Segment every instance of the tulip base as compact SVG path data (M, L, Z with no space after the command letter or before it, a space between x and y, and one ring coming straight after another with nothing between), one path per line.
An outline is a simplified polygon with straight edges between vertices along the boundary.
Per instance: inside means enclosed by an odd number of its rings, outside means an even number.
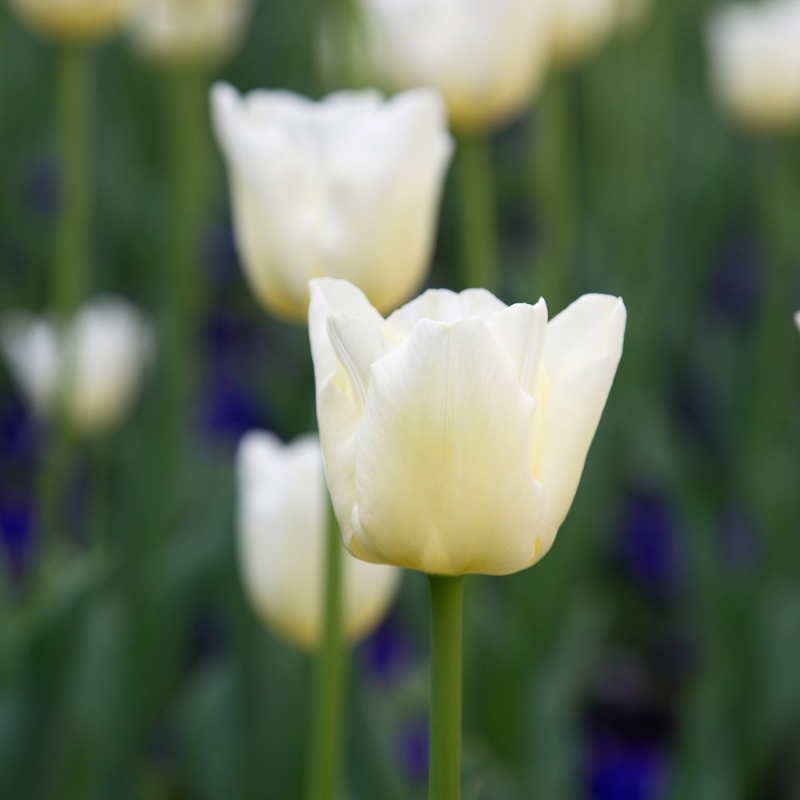
M430 712L430 765L429 800L460 800L461 743L462 654L464 577L429 576L431 597L431 689Z
M346 658L342 627L342 559L343 551L339 529L331 511L326 556L326 578L325 582L322 647L318 658L314 705L314 710L307 800L334 800L338 795Z

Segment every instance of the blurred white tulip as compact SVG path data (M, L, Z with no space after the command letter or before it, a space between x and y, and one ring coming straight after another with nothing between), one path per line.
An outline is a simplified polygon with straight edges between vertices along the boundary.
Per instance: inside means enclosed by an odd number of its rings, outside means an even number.
M272 434L254 431L243 437L238 451L239 517L239 559L244 583L254 607L269 626L293 643L310 650L320 645L322 631L322 601L324 594L326 539L328 535L328 501L319 442L316 436L305 436L285 446ZM342 615L344 636L352 642L367 636L385 618L396 596L401 576L399 569L360 562L344 550L342 564Z
M461 131L482 131L498 127L523 112L533 101L544 76L549 57L551 0L362 0L356 0L364 39L356 44L362 55L358 60L368 64L376 79L394 90L430 85L441 92L447 104L451 128Z
M548 324L546 304L506 306L486 290L474 289L457 294L444 290L428 291L384 320L357 288L342 280L312 281L309 323L317 390L317 411L328 484L347 548L357 557L434 574L508 574L531 566L548 552L570 507L621 356L627 312L620 298L586 294Z
M711 19L707 33L712 85L720 103L731 117L744 126L760 133L775 133L800 128L800 0L771 0L760 4L738 4L719 9Z
M556 0L553 4L554 12L554 19L552 41L552 56L556 63L563 65L574 64L592 55L614 32L620 20L621 11L620 0Z
M440 95L429 88L406 92L386 101L375 91L336 93L317 103L284 91L256 91L243 98L228 84L216 84L212 90L212 107L216 134L228 164L238 249L252 288L267 310L288 319L303 320L307 311L309 278L328 276L346 278L362 288L374 304L385 311L394 308L414 293L428 272L444 175L453 151Z
M799 331L800 329L800 311L799 311L795 313L794 317L794 321Z
M88 435L101 433L118 424L128 411L137 394L145 365L150 355L152 340L150 328L135 308L123 300L105 296L86 304L63 329L48 319L19 311L9 313L0 326L0 343L11 372L39 417L53 417L59 402L63 402L66 419L77 432Z
M174 67L202 68L211 69L217 67L234 54L242 42L253 7L251 0L140 0L138 9L131 21L131 33L134 45L144 58L158 64Z
M72 42L85 42L101 39L118 32L125 23L139 0L11 0L11 4L16 10L20 18L35 32L47 38Z

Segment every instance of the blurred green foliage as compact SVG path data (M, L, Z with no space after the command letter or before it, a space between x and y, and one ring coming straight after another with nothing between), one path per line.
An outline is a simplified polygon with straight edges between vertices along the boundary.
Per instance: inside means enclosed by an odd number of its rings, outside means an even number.
M800 797L800 543L796 532L800 467L800 341L790 316L800 305L800 140L752 141L720 119L707 87L702 35L710 1L662 0L642 30L613 42L586 66L551 78L534 112L493 141L505 301L548 299L552 314L585 290L621 294L630 310L625 355L575 503L552 553L535 569L503 579L473 578L468 581L465 692L465 798L673 798L727 800ZM313 381L305 331L275 323L257 308L234 264L224 172L207 130L199 131L208 185L195 242L197 311L186 349L157 364L132 421L107 441L80 447L72 463L74 507L63 519L73 554L48 568L34 590L9 558L0 586L0 798L48 798L299 798L302 791L311 680L310 661L260 627L243 597L235 559L232 445L247 424L271 426L287 439L313 426ZM164 323L170 312L166 262L175 209L171 189L171 81L136 61L123 41L97 50L93 290L123 293ZM46 307L57 191L52 130L53 52L27 35L4 7L0 12L0 309ZM427 594L422 575L409 574L391 623L351 656L346 753L347 798L424 798L427 703ZM261 0L244 52L223 76L242 89L270 86L319 95L314 29L322 0L288 4ZM0 373L0 503L27 508L25 525L0 517L8 544L12 527L36 530L35 488L46 436L23 413L6 372ZM459 234L452 174L444 204L431 285L458 287ZM175 426L163 429L164 384L173 370L186 371L187 389ZM90 524L107 528L112 558L100 562L81 538Z

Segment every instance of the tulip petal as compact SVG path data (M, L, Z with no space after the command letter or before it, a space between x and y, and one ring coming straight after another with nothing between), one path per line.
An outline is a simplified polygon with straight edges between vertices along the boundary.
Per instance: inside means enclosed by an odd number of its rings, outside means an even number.
M319 639L319 611L322 599L323 549L320 542L320 532L326 524L326 507L320 451L315 437L307 436L284 448L274 435L257 431L244 437L237 452L240 487L239 518L239 554L240 566L249 594L262 617L287 638L306 648L313 648Z
M542 298L536 305L517 304L492 315L487 322L489 329L497 341L513 360L516 366L519 384L533 399L538 399L538 380L547 333L547 306Z
M506 308L505 304L485 289L469 289L459 293L444 289L430 289L391 314L386 320L387 326L395 335L395 341L401 341L409 336L417 322L424 319L448 323L474 317L485 319Z
M544 509L541 557L547 552L574 499L587 455L609 393L621 355L626 319L625 306L619 298L599 295L588 295L581 298L554 319L548 327L544 356L544 367L534 439L538 444L533 454L533 473L544 487Z
M355 446L355 476L358 504L354 512L355 553L368 555L372 560L438 574L455 575L469 573L506 574L525 567L535 554L540 491L530 472L530 440L520 432L530 431L535 403L518 385L515 363L500 348L483 320L467 319L450 325L425 319L416 325L409 339L373 365L365 414L358 428Z
M383 324L383 318L371 305L361 290L346 281L327 278L310 281L309 330L317 390L317 413L329 491L345 543L350 549L353 535L351 513L356 501L354 466L354 451L355 433L360 417L357 401L351 388L351 378L340 363L329 334L328 318L336 311L345 312L349 317L361 319L368 326L376 329Z

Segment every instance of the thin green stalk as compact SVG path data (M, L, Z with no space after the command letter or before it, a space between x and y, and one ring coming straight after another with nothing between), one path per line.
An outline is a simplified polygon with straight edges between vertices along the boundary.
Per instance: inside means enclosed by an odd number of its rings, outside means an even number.
M56 104L56 116L61 203L56 235L53 282L53 298L57 314L61 320L70 318L86 294L88 281L91 216L91 175L90 164L92 113L92 84L91 51L81 47L66 47L59 53Z
M67 324L86 295L88 280L91 216L91 170L92 86L91 53L87 48L67 47L60 52L58 60L55 105L57 148L60 183L60 211L56 229L51 292L51 301L59 324ZM74 443L66 413L65 395L69 388L62 383L51 436L39 479L40 504L43 536L39 547L46 549L55 541L64 524L65 499L73 455ZM68 381L71 372L68 363L62 370Z
M346 661L346 655L342 627L342 547L339 529L331 512L328 534L323 616L324 624L322 646L318 659L316 681L307 800L334 800L339 794L339 785Z
M431 683L430 736L430 771L429 800L460 800L461 744L462 648L464 577L429 576L431 595Z
M457 159L458 177L458 190L461 220L462 262L462 288L485 288L495 292L498 287L498 248L495 215L495 198L491 154L488 140L482 135L462 135L458 141Z
M531 193L536 216L536 223L540 233L534 264L531 301L544 296L553 314L565 307L571 298L575 269L580 211L577 166L577 147L573 108L574 103L573 76L561 73L551 77L541 102L535 125L531 157Z

